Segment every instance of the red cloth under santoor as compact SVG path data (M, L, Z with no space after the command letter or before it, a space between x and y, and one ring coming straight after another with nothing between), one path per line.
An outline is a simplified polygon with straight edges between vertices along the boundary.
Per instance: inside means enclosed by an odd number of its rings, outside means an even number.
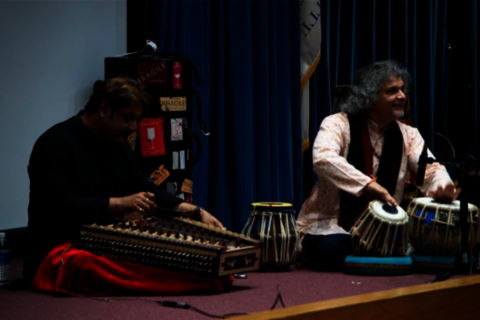
M164 295L192 293L220 293L230 287L233 281L233 276L228 276L217 279L211 279L159 269L134 263L124 260L99 256L76 248L76 244L68 242L55 247L44 260L36 274L32 284L32 289L52 293L59 292L77 296L102 295Z

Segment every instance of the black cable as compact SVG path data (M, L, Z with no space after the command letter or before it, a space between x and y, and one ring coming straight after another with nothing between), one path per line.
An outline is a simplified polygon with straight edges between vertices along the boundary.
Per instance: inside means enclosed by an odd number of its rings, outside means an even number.
M458 160L456 159L459 158L462 156L466 156L470 158L471 158L472 161L475 162L475 158L470 154L464 153L466 154L461 154L457 156L459 157L455 157L454 160Z
M224 319L235 316L249 315L251 313L231 313L222 315L222 316L210 314L206 312L191 306L189 308L201 314L214 318L220 319Z
M155 303L156 301L146 299L138 298L113 298L111 299L106 297L104 298L85 297L85 298L101 302L110 302L122 300L131 301L144 301L152 303Z
M167 307L177 308L189 310L189 309L197 312L201 314L212 318L223 319L234 316L247 315L250 313L231 313L222 315L218 315L212 314L192 306L189 304L181 302L164 300L165 301L156 301L157 304Z
M439 133L431 133L429 137L431 137L433 135L437 135L443 137L448 143L449 144L453 154L453 158L456 158L456 156L453 146L446 136L443 135Z
M111 298L101 298L85 297L89 299L101 302L110 302L122 300L133 301L143 301L151 303L155 303L166 307L177 308L181 309L192 310L209 317L219 319L224 319L235 316L247 315L251 313L231 313L220 315L211 314L207 312L192 306L190 304L176 301L163 300L157 300L157 301L140 298ZM284 309L285 305L281 294L280 285L277 285L277 293L276 298L270 310L273 310L279 301Z

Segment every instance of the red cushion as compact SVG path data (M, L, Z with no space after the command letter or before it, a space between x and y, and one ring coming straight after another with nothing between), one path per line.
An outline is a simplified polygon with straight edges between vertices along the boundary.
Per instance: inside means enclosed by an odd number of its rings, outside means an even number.
M119 259L96 255L76 248L76 244L68 242L55 247L44 260L36 274L32 284L33 289L52 293L59 292L77 296L98 295L166 295L184 293L221 293L233 283L233 275L217 279L210 279L197 276L179 273L142 265Z

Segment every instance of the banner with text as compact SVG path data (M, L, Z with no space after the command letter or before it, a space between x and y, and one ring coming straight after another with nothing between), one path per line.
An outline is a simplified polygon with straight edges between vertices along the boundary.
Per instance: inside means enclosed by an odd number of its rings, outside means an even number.
M300 26L301 50L300 54L301 58L301 83L302 97L301 102L302 152L309 148L309 88L308 83L311 76L315 70L320 59L321 51L321 26L320 15L321 9L319 0L299 0L300 10Z

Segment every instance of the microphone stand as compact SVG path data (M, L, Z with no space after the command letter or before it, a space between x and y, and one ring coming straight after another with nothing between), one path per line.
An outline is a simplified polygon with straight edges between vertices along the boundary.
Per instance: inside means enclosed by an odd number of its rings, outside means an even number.
M449 272L439 274L433 282L444 281L456 274L470 274L474 268L474 260L472 252L469 247L468 238L468 223L467 219L468 215L468 184L467 180L469 172L469 168L473 165L477 164L474 159L458 159L456 158L451 161L443 161L428 157L427 162L429 164L436 162L444 165L449 164L457 167L458 179L458 186L461 186L463 195L460 200L460 216L461 238L461 251L457 256L454 263L455 269Z

